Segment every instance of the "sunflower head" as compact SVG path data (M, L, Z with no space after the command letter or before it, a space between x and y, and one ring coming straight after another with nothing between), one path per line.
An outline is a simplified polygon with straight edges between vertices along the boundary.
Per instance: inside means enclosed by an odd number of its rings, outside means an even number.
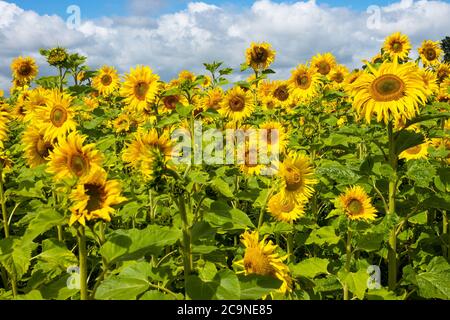
M282 192L277 194L273 195L270 199L268 203L268 210L273 217L278 221L284 221L282 222L292 223L296 220L304 215L304 210L303 203L297 203L288 198L284 198Z
M218 87L207 91L205 95L202 98L200 103L202 107L203 110L206 111L210 109L219 110L222 101L224 96L222 88Z
M429 142L425 142L425 143L412 147L403 151L399 156L400 159L410 160L419 159L427 159L428 157L428 148L430 144Z
M272 48L270 44L263 42L265 43L252 43L250 47L246 52L246 64L255 70L265 70L274 62L275 58L275 52Z
M314 97L318 93L318 89L321 83L320 80L320 74L316 73L314 68L310 68L306 65L298 65L295 70L291 73L290 79L288 80L291 93L294 97L301 98L309 98Z
M450 77L450 63L439 63L435 69L436 75L439 83L443 82L443 81L449 77Z
M100 219L106 221L111 221L111 215L114 211L113 206L121 203L127 199L122 197L120 183L114 180L107 180L107 176L105 171L98 167L93 170L86 176L80 179L76 187L71 193L70 198L73 203L71 210L72 213L69 224L72 225L77 222L84 226L87 220L88 221Z
M412 47L409 40L409 38L405 35L398 32L386 37L383 48L383 52L389 56L393 61L406 60Z
M287 256L280 256L277 252L278 246L273 244L272 241L267 241L267 237L264 237L260 242L258 231L251 232L247 231L241 235L241 241L245 247L245 251L244 258L241 260L236 262L235 264L243 268L246 275L251 274L255 274L277 278L282 281L282 286L277 290L282 293L289 293L292 289L292 280L289 274L289 269L284 262L287 258Z
M314 170L310 162L310 158L304 154L291 152L286 158L281 165L280 171L279 173L282 179L282 193L284 198L299 203L306 201L313 195L314 191L313 185L317 184L318 181L314 178Z
M94 89L95 89L102 95L109 95L115 91L119 86L119 77L117 72L114 67L107 66L103 66L98 72L96 76L93 79L92 85Z
M255 105L253 97L251 93L247 91L247 92L238 86L236 86L228 91L225 96L221 103L221 109L218 110L225 116L235 122L237 122L247 118L251 115L255 108Z
M55 142L45 137L43 130L33 125L29 125L25 131L22 138L23 145L25 146L25 157L28 164L31 168L33 168L46 163L49 161L49 157L54 148Z
M344 66L342 65L338 65L332 70L329 76L330 80L338 84L340 84L344 82L349 73L348 69Z
M376 217L376 210L371 203L371 198L367 194L363 188L359 186L355 186L346 189L344 193L339 196L336 201L336 207L342 210L350 220L374 220Z
M11 65L12 72L13 78L23 83L28 83L36 77L38 73L38 67L34 59L30 57L19 57L14 59Z
M421 46L418 50L420 57L424 66L430 66L438 64L441 57L443 53L443 51L440 47L440 46L439 42L429 41L431 40L427 40L423 42Z
M47 53L47 61L50 65L58 67L60 66L64 66L64 65L67 61L69 57L69 55L66 49L61 47L57 47L52 49Z
M312 58L311 63L312 67L316 69L318 73L322 75L322 76L326 76L335 68L336 64L336 60L334 56L330 53L326 53L324 54L318 54Z

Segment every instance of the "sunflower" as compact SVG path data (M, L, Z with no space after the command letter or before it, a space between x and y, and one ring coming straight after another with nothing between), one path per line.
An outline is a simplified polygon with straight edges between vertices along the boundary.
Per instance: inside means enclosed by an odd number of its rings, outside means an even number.
M2 150L0 150L0 171L2 175L3 180L4 179L3 175L11 172L12 171L13 163L12 159L9 156L9 152L6 152Z
M288 138L287 131L283 125L279 122L272 121L268 121L261 124L258 128L266 130L266 135L259 137L263 140L259 142L264 144L264 148L267 144L267 150L273 150L273 146L277 146L279 152L284 152L286 148L288 142Z
M25 110L24 111L25 116L24 119L25 122L31 121L36 118L36 112L40 107L45 107L49 100L49 96L52 91L47 89L41 88L37 88L30 91L27 99L24 103Z
M121 196L121 187L119 181L113 180L107 180L107 174L102 168L96 168L87 175L80 179L76 187L71 193L70 198L73 203L71 210L72 214L69 223L70 226L77 222L85 227L86 221L101 219L105 221L111 221L111 215L114 211L113 206L126 201L126 198Z
M400 153L399 158L402 159L408 160L419 159L427 159L428 157L428 148L430 144L429 142L425 142L425 143L412 147Z
M18 57L12 61L11 67L13 78L23 83L28 83L32 81L36 77L38 73L38 67L34 59L30 57Z
M224 96L222 88L218 87L207 91L205 95L202 98L200 103L203 110L206 111L210 109L219 110L222 101Z
M196 78L195 74L190 71L186 70L184 70L180 72L178 76L178 81L181 83L186 81L193 82L194 82Z
M348 120L346 116L341 116L338 120L336 124L339 128L342 128Z
M147 181L153 178L154 168L159 165L166 165L166 163L170 158L172 154L172 146L168 132L164 132L160 137L155 129L151 129L150 131L139 130L134 136L133 140L127 144L122 156L122 160L128 164L128 166L140 172Z
M71 105L73 100L73 98L67 94L61 93L57 90L53 90L49 95L45 107L41 107L36 110L36 119L38 120L39 126L45 129L45 136L50 140L64 137L67 133L76 129L76 123L74 120L74 112Z
M131 120L128 114L126 113L122 113L113 121L112 122L114 128L117 134L118 133L126 133L130 131L131 124Z
M430 70L419 69L419 74L421 75L424 85L424 89L426 90L426 94L429 96L436 94L439 90L439 86L437 82L437 78L435 73Z
M318 54L312 58L311 63L312 67L316 69L321 75L326 76L335 68L336 64L336 60L334 56L330 53L326 53L324 54Z
M180 104L184 106L188 106L190 104L189 103L186 97L180 92L181 93L168 94L167 92L175 88L173 83L170 83L165 86L165 93L160 100L160 102L159 109L160 109L164 112L170 113L176 110L177 105Z
M313 185L317 184L318 182L314 177L314 170L311 165L309 157L303 154L291 152L286 158L281 165L280 171L279 173L282 178L282 191L283 197L290 201L294 201L298 203L306 201L313 195L314 191Z
M385 62L377 69L370 65L368 67L372 73L363 73L352 85L352 92L354 100L353 107L361 117L365 117L366 121L370 123L372 115L376 115L378 123L384 120L385 124L390 120L391 116L395 119L401 117L410 119L416 115L419 111L419 106L427 101L427 93L424 87L424 83L416 65L412 63L407 63L400 65L396 62L393 63Z
M26 105L28 101L29 97L29 91L22 91L24 92L20 93L14 106L12 112L12 117L20 122L24 121L27 114L27 110Z
M292 100L291 91L289 87L289 82L285 81L277 80L272 83L272 89L270 93L271 95L279 106L285 108L290 104Z
M93 88L97 90L100 94L105 96L113 93L117 88L118 90L120 80L117 72L115 68L105 65L98 71L97 75L93 78L92 83Z
M30 168L34 168L40 165L47 163L51 152L54 148L54 142L45 137L43 130L33 125L29 125L24 132L22 138L22 142L25 148L25 152L24 156Z
M252 114L255 108L255 102L252 95L249 91L245 92L244 90L237 86L229 90L226 94L224 98L221 103L221 109L218 110L225 116L235 122L238 122L247 118Z
M4 111L0 111L0 149L3 149L4 147L4 142L7 140L8 136L8 124L10 120L9 119L8 113Z
M377 54L373 57L372 56L371 63L374 64L378 64L383 63L384 60L382 54L379 53Z
M338 84L340 84L344 82L349 73L348 68L342 65L338 65L330 72L329 76L330 80Z
M50 153L48 167L47 171L54 175L55 180L59 181L69 178L80 178L86 176L93 170L101 165L103 158L99 151L95 150L95 144L83 145L86 139L86 136L79 135L77 132L73 132L68 135L66 139L60 139L54 149Z
M383 48L384 53L388 55L393 61L406 60L412 47L409 40L409 38L405 35L398 32L386 37Z
M264 166L260 164L258 164L258 150L257 146L250 145L250 143L245 143L245 152L244 159L242 159L242 164L240 166L240 170L244 173L250 176L253 175L259 175ZM239 164L241 161L238 161Z
M125 75L125 81L120 91L121 95L125 98L124 102L138 111L142 111L149 103L153 102L160 88L159 77L156 73L155 75L150 68L146 66L137 66L135 70L132 67L130 73Z
M276 278L282 281L282 283L278 291L284 294L292 290L292 280L289 274L289 268L284 262L288 257L287 255L281 257L277 252L278 246L273 244L272 241L267 241L267 235L260 242L258 231L251 232L247 231L241 235L241 242L246 247L243 259L235 262L236 265L244 269L245 275L254 274Z
M289 223L293 223L296 220L304 215L304 210L303 203L297 203L288 199L284 198L282 193L278 193L270 198L268 205L268 210L271 214L277 221L281 221Z
M373 207L371 203L371 199L366 193L362 187L358 186L354 186L346 189L345 192L338 197L335 204L337 208L343 211L347 216L351 220L373 220L376 218L376 214L377 210Z
M439 83L443 81L447 78L450 77L450 63L439 63L435 69L436 74Z
M291 76L288 81L291 92L292 95L299 98L311 98L315 96L318 92L319 87L321 83L320 80L320 75L316 73L314 69L310 68L306 65L299 64L296 68L291 74Z
M276 52L272 48L270 44L264 42L262 43L252 43L250 48L247 49L246 54L246 61L247 65L254 69L255 71L267 69L274 61Z
M431 40L427 40L422 43L422 44L418 51L423 64L426 66L434 65L438 64L441 56L442 56L443 52L443 51L440 47L440 46L439 42L429 41Z

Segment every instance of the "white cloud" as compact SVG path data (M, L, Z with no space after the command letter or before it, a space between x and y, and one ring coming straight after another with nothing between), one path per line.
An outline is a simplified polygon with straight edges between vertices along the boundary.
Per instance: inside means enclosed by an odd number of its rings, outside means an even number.
M397 30L408 34L416 48L423 39L441 40L450 29L450 4L444 1L404 0L379 9L380 19L379 29L367 29L367 20L370 14L341 7L320 6L314 1L277 3L266 0L254 2L250 8L220 7L201 2L190 2L185 10L156 17L105 17L94 20L84 20L78 30L69 30L62 17L43 15L24 10L13 4L0 0L0 87L9 86L9 64L13 57L20 55L31 55L37 58L39 48L60 45L87 55L89 65L95 68L105 64L115 65L122 73L137 64L147 64L167 80L184 68L199 72L203 70L202 63L222 59L228 66L237 67L244 59L244 51L252 41L269 41L277 51L277 59L274 67L277 71L277 77L287 77L290 71L299 63L304 63L317 52L333 52L340 62L352 67L359 66L362 59L369 58L378 51L385 36ZM50 70L39 57L42 74L48 74ZM135 6L144 5L147 1L135 0Z

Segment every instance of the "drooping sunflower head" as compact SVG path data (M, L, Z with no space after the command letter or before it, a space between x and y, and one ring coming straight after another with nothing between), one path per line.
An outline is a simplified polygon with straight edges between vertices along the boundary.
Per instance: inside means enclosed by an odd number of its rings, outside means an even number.
M277 194L273 195L270 199L268 203L268 210L274 218L278 221L286 222L291 224L304 215L304 208L302 202L298 203L287 198L284 198L282 192Z
M251 115L255 109L255 103L252 95L249 91L245 92L241 87L236 86L228 91L225 96L221 103L221 108L218 110L221 114L235 122L238 122L251 116Z
M450 63L441 63L439 64L438 64L435 70L437 78L439 83L443 81L447 78L450 77Z
M399 32L396 32L386 38L384 44L383 49L384 53L388 55L393 61L406 60L412 47L410 43L409 38L405 35Z
M424 87L422 78L416 65L412 63L407 63L400 65L397 63L384 62L377 70L373 66L367 65L372 73L365 72L351 85L351 89L354 100L353 106L360 117L364 117L369 124L373 115L375 115L378 122L384 121L386 123L391 119L396 119L400 117L410 119L419 113L419 107L427 101L427 91Z
M371 203L371 198L367 194L363 188L359 186L352 186L354 187L347 188L344 193L339 196L335 204L337 208L342 210L350 220L373 220L376 218L376 214L377 210L373 207Z
M72 132L65 138L60 138L54 148L50 153L48 167L47 171L54 175L54 179L58 181L75 178L76 179L89 175L91 171L102 165L103 157L100 152L96 150L94 144L83 145L87 137L81 135L76 132Z
M281 165L280 171L279 173L282 179L282 193L284 198L299 203L306 201L313 195L314 191L313 186L318 182L314 177L314 170L311 164L310 159L307 155L291 152L286 158Z
M28 83L36 77L38 73L38 67L34 59L30 57L18 57L12 61L11 67L13 78L23 83Z
M250 47L246 52L246 61L247 65L254 69L259 71L267 69L275 60L275 52L272 48L270 44L264 42L262 43L252 43Z
M115 212L113 206L121 203L127 199L122 197L120 183L115 180L107 180L107 175L105 171L98 167L93 170L86 176L80 179L76 187L71 193L70 198L73 203L71 210L72 214L68 225L72 225L77 222L84 226L87 221L100 219L106 221L111 221L111 214Z
M276 278L282 281L282 284L278 290L278 292L287 293L292 290L292 280L289 274L289 269L284 262L288 256L280 256L277 252L278 246L273 244L272 241L267 241L267 236L260 241L258 231L251 232L247 231L241 235L241 241L245 248L245 253L243 259L234 263L239 267L243 268L246 275L251 274L256 274Z
M382 54L380 53L376 54L373 58L372 56L371 63L374 64L379 64L383 63L384 59Z
M428 157L428 148L431 144L428 142L426 142L419 145L417 145L408 149L407 149L401 153L400 152L399 158L402 159L408 160L421 159L427 159Z
M291 93L294 97L299 98L310 98L315 96L318 92L319 87L321 83L319 74L314 71L316 69L310 68L306 65L299 64L296 68L291 74L290 80L288 80Z
M202 97L201 101L201 105L203 110L206 111L210 109L217 110L219 110L224 96L222 88L218 87L207 91L205 95Z
M420 57L424 66L430 66L438 64L441 57L443 53L443 51L440 47L440 46L439 42L435 42L430 40L427 40L423 42L421 46L418 50Z
M131 69L130 73L125 75L125 80L120 91L121 95L125 98L124 101L128 105L138 111L142 111L149 103L153 102L160 89L159 76L153 73L149 67L145 66L138 66L134 69Z
M120 80L117 72L115 68L105 65L99 70L97 74L93 79L92 84L93 88L97 90L100 94L105 96L111 94L118 89Z
M312 67L316 69L318 73L319 73L324 76L326 76L335 68L336 64L336 60L334 56L330 53L326 53L324 54L318 54L312 58L311 63Z
M69 57L69 55L66 49L61 47L57 47L52 49L48 52L47 59L47 61L50 65L55 66L63 66L67 61Z
M38 166L43 164L48 163L50 154L54 148L55 142L46 138L42 129L30 124L24 132L22 139L23 144L25 148L25 157L29 167L34 168Z

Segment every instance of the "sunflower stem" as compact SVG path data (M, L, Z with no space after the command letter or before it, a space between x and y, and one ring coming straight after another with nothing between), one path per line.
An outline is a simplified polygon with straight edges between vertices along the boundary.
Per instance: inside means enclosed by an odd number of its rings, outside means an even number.
M183 252L184 274L185 286L186 289L186 282L189 275L190 277L193 267L192 253L191 242L191 232L188 220L188 216L186 208L185 197L181 194L178 199L178 206L180 211L181 219L183 224L182 228L183 240L183 244L182 248Z
M258 223L258 231L262 226L264 221L264 217L266 210L266 208L270 198L272 195L274 191L274 188L271 188L268 192L268 193L265 200L264 204L261 208Z
M350 268L352 255L352 245L351 247L352 234L350 229L349 227L347 233L346 252L346 257L345 270L348 274L350 272ZM349 300L349 289L348 284L346 281L343 286L344 300Z
M88 300L87 277L87 256L86 241L85 230L84 226L79 226L81 227L77 230L78 240L79 253L80 283L80 296L81 300Z
M395 195L396 183L396 176L398 161L398 159L395 148L395 138L393 132L393 124L392 119L388 125L389 151L389 161L392 168L395 174L390 178L389 185L389 194L388 207L389 209L388 214L394 217L396 209ZM396 228L394 227L390 234L389 238L388 251L388 284L389 290L394 290L396 286L397 282L397 256L396 252L397 242Z
M289 257L289 262L294 263L294 243L293 231L292 231L287 234L287 249Z

